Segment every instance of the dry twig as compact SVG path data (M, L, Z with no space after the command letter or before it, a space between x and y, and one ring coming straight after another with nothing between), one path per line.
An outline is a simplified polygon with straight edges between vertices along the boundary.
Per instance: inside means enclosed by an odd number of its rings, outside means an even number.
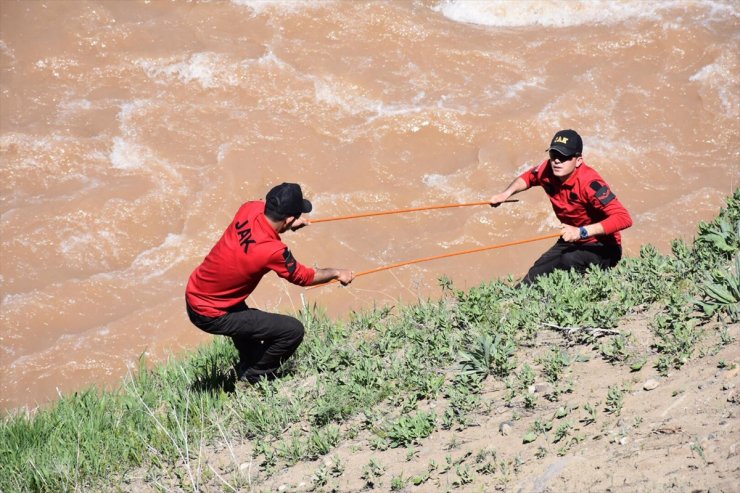
M584 332L594 337L600 337L606 335L617 335L621 333L616 330L593 327L563 327L550 323L543 323L540 325L553 329L562 331L568 339L579 333Z

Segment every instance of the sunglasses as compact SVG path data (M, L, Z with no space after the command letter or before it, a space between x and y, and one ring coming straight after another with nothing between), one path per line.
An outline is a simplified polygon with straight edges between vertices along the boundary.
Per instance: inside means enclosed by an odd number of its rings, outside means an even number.
M568 156L566 156L556 151L550 149L549 153L549 157L551 161L556 161L556 160L562 163L568 162L569 161L578 156L577 154L573 154Z

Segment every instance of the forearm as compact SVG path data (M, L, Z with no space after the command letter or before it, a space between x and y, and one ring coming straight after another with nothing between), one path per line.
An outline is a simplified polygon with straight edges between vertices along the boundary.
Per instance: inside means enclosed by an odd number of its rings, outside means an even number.
M584 226L588 234L588 237L605 234L605 231L603 226L601 222L597 223L596 223Z
M344 284L351 281L355 274L345 269L327 268L316 268L315 271L314 279L310 284L311 286L321 284L335 280L338 280Z
M515 194L525 190L529 188L529 186L525 180L521 177L517 177L514 181L512 181L509 185L504 191L492 196L489 201L494 207L506 200L511 196Z
M604 235L610 235L616 232L628 228L632 226L632 218L628 212L616 198L610 202L604 210L606 217L599 222L591 224L584 225L589 237Z
M604 219L599 225L602 227L603 233L609 234L626 229L632 226L632 218L626 210L623 210Z
M512 181L509 185L501 194L506 194L510 196L525 190L529 188L526 182L521 177L517 177L516 179Z
M585 229L587 233L586 237L592 237L592 236L604 234L604 229L601 223L595 223L593 224L587 225L580 227L573 226L565 224L561 224L561 236L564 241L569 242L574 242L583 239L581 235L581 228Z
M600 222L582 226L586 231L586 238L612 233L617 230L610 231L604 224L607 220L602 221L604 222ZM561 226L561 237L567 242L573 242L582 239L580 232L581 227L577 227L563 224ZM630 223L624 227L629 227L631 224L631 220ZM616 230L624 229L625 228L620 228Z

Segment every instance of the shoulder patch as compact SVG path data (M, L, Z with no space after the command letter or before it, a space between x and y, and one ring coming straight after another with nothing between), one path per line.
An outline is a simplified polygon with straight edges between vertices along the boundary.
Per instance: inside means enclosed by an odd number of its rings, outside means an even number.
M283 253L283 257L285 262L285 266L290 275L291 275L295 272L297 263L289 249L286 247Z
M601 204L605 206L606 205L616 198L607 185L602 183L597 180L595 180L590 183L590 187L595 191L595 195Z

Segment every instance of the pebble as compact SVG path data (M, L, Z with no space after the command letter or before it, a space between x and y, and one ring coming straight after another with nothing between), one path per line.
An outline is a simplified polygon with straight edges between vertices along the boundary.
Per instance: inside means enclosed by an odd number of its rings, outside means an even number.
M499 429L500 433L505 436L509 435L510 432L512 428L513 427L511 422L509 421L505 421L500 424Z
M551 384L547 383L541 383L535 385L535 391L536 393L545 394L550 394L553 392L553 388Z
M626 437L622 437L619 441L620 445L626 445L630 441L629 437L625 436Z
M247 462L240 464L239 468L240 472L244 472L243 473L248 471L251 465L251 463L245 463Z
M730 448L729 453L727 458L731 458L736 456L737 454L738 456L738 447L740 444L736 443L735 443L730 446Z
M643 385L643 389L647 391L649 391L653 390L659 386L659 382L657 380L653 379L648 379Z

